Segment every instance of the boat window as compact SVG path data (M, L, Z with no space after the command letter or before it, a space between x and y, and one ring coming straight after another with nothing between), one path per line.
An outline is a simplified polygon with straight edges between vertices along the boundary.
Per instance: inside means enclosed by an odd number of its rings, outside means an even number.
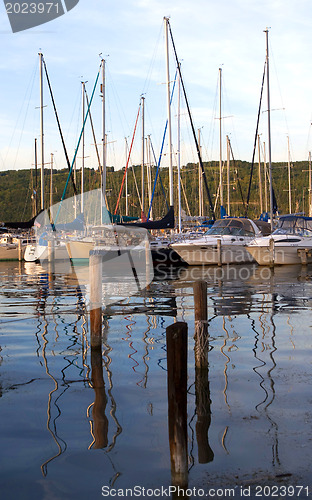
M272 234L290 234L304 236L312 236L312 220L308 219L304 217L283 217L278 221L278 225L276 229Z
M208 235L223 235L244 236L254 236L255 234L253 227L249 220L245 219L232 219L223 219L217 220L214 224L205 234Z

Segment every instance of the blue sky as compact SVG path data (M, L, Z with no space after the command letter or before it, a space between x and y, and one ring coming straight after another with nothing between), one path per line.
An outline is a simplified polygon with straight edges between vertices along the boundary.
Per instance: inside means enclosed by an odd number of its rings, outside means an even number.
M287 136L289 136L292 160L305 160L312 146L310 133L312 114L311 89L312 73L311 1L307 0L218 0L109 0L80 0L77 6L65 15L44 25L18 33L12 34L3 3L0 4L0 27L1 47L0 70L0 170L28 168L34 163L34 137L40 138L39 123L39 92L38 51L42 51L46 62L68 150L72 158L81 125L81 81L87 81L87 89L90 96L100 63L100 52L106 58L106 92L107 104L106 128L108 135L108 164L120 168L125 164L125 136L130 143L141 94L145 97L145 133L150 135L157 157L166 120L165 59L163 17L170 16L170 21L196 129L201 129L203 160L218 159L218 110L216 106L219 66L223 69L223 144L226 134L230 137L235 158L251 161L265 54L265 28L269 27L270 54L272 161L287 161ZM53 152L56 168L66 167L48 90L45 85L45 157L47 162ZM197 160L184 106L182 102L181 118L182 126L182 163ZM97 90L92 109L98 144L101 140L101 101ZM89 125L86 134L86 166L98 166ZM262 141L267 142L267 113L261 115L260 132ZM140 130L138 130L133 152L133 162L140 162ZM172 106L173 126L173 145L176 150L176 100ZM171 77L174 77L174 61L171 52ZM266 93L262 109L266 110Z

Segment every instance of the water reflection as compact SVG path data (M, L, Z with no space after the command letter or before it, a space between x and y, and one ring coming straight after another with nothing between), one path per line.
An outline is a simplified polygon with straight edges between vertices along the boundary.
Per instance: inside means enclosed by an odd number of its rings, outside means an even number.
M35 468L47 478L55 478L67 485L74 472L80 485L79 468L93 468L101 483L125 487L131 484L157 485L170 483L170 469L166 395L167 357L165 334L167 326L180 319L188 324L188 480L190 485L203 485L207 476L216 483L221 474L244 471L250 476L257 470L268 471L272 474L296 473L312 456L306 445L310 435L310 405L308 381L311 375L311 329L309 317L312 304L311 269L298 266L262 268L253 265L217 268L184 268L164 273L143 293L113 304L102 311L101 348L95 350L90 343L90 317L84 303L84 294L73 273L67 271L62 274L38 265L26 266L20 263L0 267L0 276L2 280L0 330L1 417L10 439L3 447L18 455L13 429L15 422L10 423L10 399L25 405L25 418L19 434L26 434L32 415L29 407L37 405L36 418L42 419L32 437L35 449L40 447L40 453L32 461L28 445L28 457L20 458L19 468L31 461L33 473ZM205 282L208 317L194 317L194 288L198 282ZM196 353L203 359L203 366L197 368ZM202 334L194 337L199 321ZM83 498L83 494L76 490L76 498Z
M277 350L276 343L276 326L274 322L275 307L274 303L277 295L272 294L272 303L271 310L266 312L263 310L259 315L259 322L261 329L260 334L256 329L254 320L252 323L252 329L255 333L255 344L253 350L256 360L262 364L256 365L253 369L260 379L260 386L264 393L264 398L254 407L260 416L263 412L270 425L269 431L272 442L272 464L275 466L280 464L278 449L278 424L270 414L269 408L273 403L275 399L275 392L274 371L277 366L274 355Z
M262 392L258 391L252 396L254 412L243 418L248 422L261 420L263 415L270 426L265 431L270 440L272 453L271 460L274 467L283 467L279 451L279 426L275 408L276 390L275 374L277 369L276 353L278 349L277 340L277 327L274 319L276 315L287 313L287 324L290 330L290 340L292 348L296 346L289 314L293 312L297 313L311 306L311 275L306 268L299 266L289 266L286 272L285 267L271 269L252 266L225 266L221 268L193 267L180 270L178 278L174 283L178 292L183 287L183 296L191 292L194 283L204 280L208 287L208 302L209 314L208 327L211 333L210 342L212 350L218 348L224 360L223 365L224 384L222 389L219 380L218 385L224 396L224 405L228 412L228 419L220 438L220 444L227 455L237 452L231 445L234 429L231 423L235 417L239 386L235 374L237 363L244 363L242 355L249 364L246 348L246 334L250 331L254 336L254 346L250 345L257 363L251 367L259 379L259 387ZM215 371L216 366L216 355L213 364L209 361L209 371ZM240 383L243 396L245 382ZM243 323L237 322L240 316L244 316ZM241 373L244 377L245 368ZM219 335L222 327L223 334ZM280 336L283 332L279 328ZM202 447L198 444L198 451ZM182 315L185 317L185 308ZM198 462L202 463L199 456ZM206 394L210 393L208 388Z

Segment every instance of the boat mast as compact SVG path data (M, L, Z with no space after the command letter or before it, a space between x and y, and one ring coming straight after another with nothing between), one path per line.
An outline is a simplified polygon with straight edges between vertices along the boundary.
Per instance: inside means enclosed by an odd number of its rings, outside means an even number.
M103 59L101 60L102 70L102 127L102 162L101 183L101 187L102 197L101 197L103 205L106 207L106 169L107 171L106 164L106 139L105 116L105 60ZM101 214L102 220L103 224L103 206L102 208Z
M38 191L37 172L38 165L37 156L37 138L35 138L34 152L35 158L35 215L37 215L38 211Z
M166 62L167 84L167 101L168 123L168 130L169 152L169 201L170 207L174 207L173 177L172 152L172 141L171 120L171 116L170 93L170 84L169 61L169 53L168 34L168 30L169 18L164 17L165 32L166 52Z
M53 204L53 158L53 153L51 153L50 171L50 212L51 222L53 219L53 214L51 213Z
M126 168L125 177L125 194L126 192L125 204L126 216L128 216L129 215L128 210L128 171ZM126 164L127 166L128 152L128 148L127 137L125 137L125 150Z
M215 220L215 214L211 196L208 185L207 178L204 168L199 148L195 129L188 100L183 80L181 72L181 66L179 62L177 54L170 25L168 18L164 18L167 22L167 27L170 32L171 40L175 58L181 82L181 88L182 88L185 101L191 126L192 133L194 140L198 157L200 162L202 173L203 180L208 198L209 204L210 214L214 222ZM172 200L173 198L173 185L172 187Z
M181 144L180 121L180 110L181 106L180 102L181 92L181 83L180 74L178 71L178 94L177 113L178 117L177 122L177 164L178 186L178 228L179 234L182 230L182 226L181 207L181 150L180 152Z
M221 219L224 215L223 198L223 190L222 169L222 68L219 68L219 160L220 182L220 215Z
M39 56L39 67L40 89L40 124L41 146L41 210L45 209L44 208L44 152L44 143L43 120L43 74L42 70L43 66L43 55L40 51Z
M226 136L227 146L227 213L229 217L230 215L230 140L228 135Z
M148 191L149 207L151 207L150 214L150 219L153 219L152 197L152 175L151 171L152 165L151 144L151 137L149 134L146 140L147 161L147 167L148 187Z
M288 150L288 183L289 201L289 212L291 215L292 211L292 203L291 184L291 170L290 155L290 151L289 136L287 136Z
M266 144L267 143L263 142L263 152L264 170L264 177L265 185L264 183L265 193L265 212L268 213L268 186L267 188L268 180L267 164L266 159Z
M269 178L270 200L270 216L271 230L273 230L273 196L272 173L271 149L271 134L270 111L270 100L269 77L269 56L268 33L268 28L264 31L266 34L266 67L267 73L266 71L267 77L267 101L268 111L267 109L268 117L268 152L269 174Z
M311 163L311 152L309 152L309 217L312 217L312 180Z
M259 187L260 205L260 209L261 215L263 212L263 203L262 184L261 165L261 155L260 140L260 136L258 133L258 167L259 183Z
M87 82L81 82L82 84L82 127L83 125L82 134L82 156L81 177L81 213L83 213L84 207L84 168L85 148L85 133L84 129L85 117L85 83Z
M198 166L199 184L198 186L199 190L199 217L203 216L203 183L201 167L200 162L198 162ZM199 127L198 132L198 146L201 153L201 132Z
M145 174L144 170L145 156L145 134L144 107L144 103L145 99L144 96L141 96L142 110L142 156L141 177L141 186L142 206L142 217L144 217L144 194L145 196L144 189L144 180Z

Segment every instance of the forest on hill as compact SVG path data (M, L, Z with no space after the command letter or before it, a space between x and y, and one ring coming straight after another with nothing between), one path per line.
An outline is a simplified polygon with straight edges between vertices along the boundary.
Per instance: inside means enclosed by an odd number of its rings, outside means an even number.
M40 171L36 178L34 170L0 171L0 222L29 220L36 212L36 192L37 194L37 207L40 208ZM305 212L308 216L309 190L309 168L308 161L294 162L289 169L287 163L272 163L273 186L280 214L289 213L289 170L291 183L292 212ZM231 161L229 183L226 164L223 169L223 180L224 204L226 208L228 192L230 193L230 214L237 216L244 216L251 171L251 164L243 161ZM197 164L187 164L181 168L181 205L186 215L197 216L199 212L199 169ZM260 217L261 209L269 208L269 191L267 178L264 174L264 165L254 164L248 216L255 218ZM141 216L141 166L134 166L128 169L127 177L128 193L128 216ZM51 171L45 169L45 208L60 201L68 175L68 170L53 170L51 184ZM153 219L161 217L166 213L169 194L169 179L168 168L162 167L157 180L153 202ZM216 207L216 218L220 216L220 197L218 192L219 180L219 161L203 163L211 198ZM114 213L124 174L124 169L115 171L113 167L107 167L107 199L110 211ZM84 191L100 188L100 171L92 169L84 169ZM144 180L144 201L145 213L148 213L149 193L153 188L157 167L150 167L150 175L145 171ZM126 193L124 183L118 211L121 215L126 215ZM203 182L203 216L210 216L207 192ZM174 167L174 190L175 206L177 206L178 192L177 188L178 182L177 167ZM76 171L76 185L80 192L81 171ZM73 184L69 181L66 197L73 196Z

